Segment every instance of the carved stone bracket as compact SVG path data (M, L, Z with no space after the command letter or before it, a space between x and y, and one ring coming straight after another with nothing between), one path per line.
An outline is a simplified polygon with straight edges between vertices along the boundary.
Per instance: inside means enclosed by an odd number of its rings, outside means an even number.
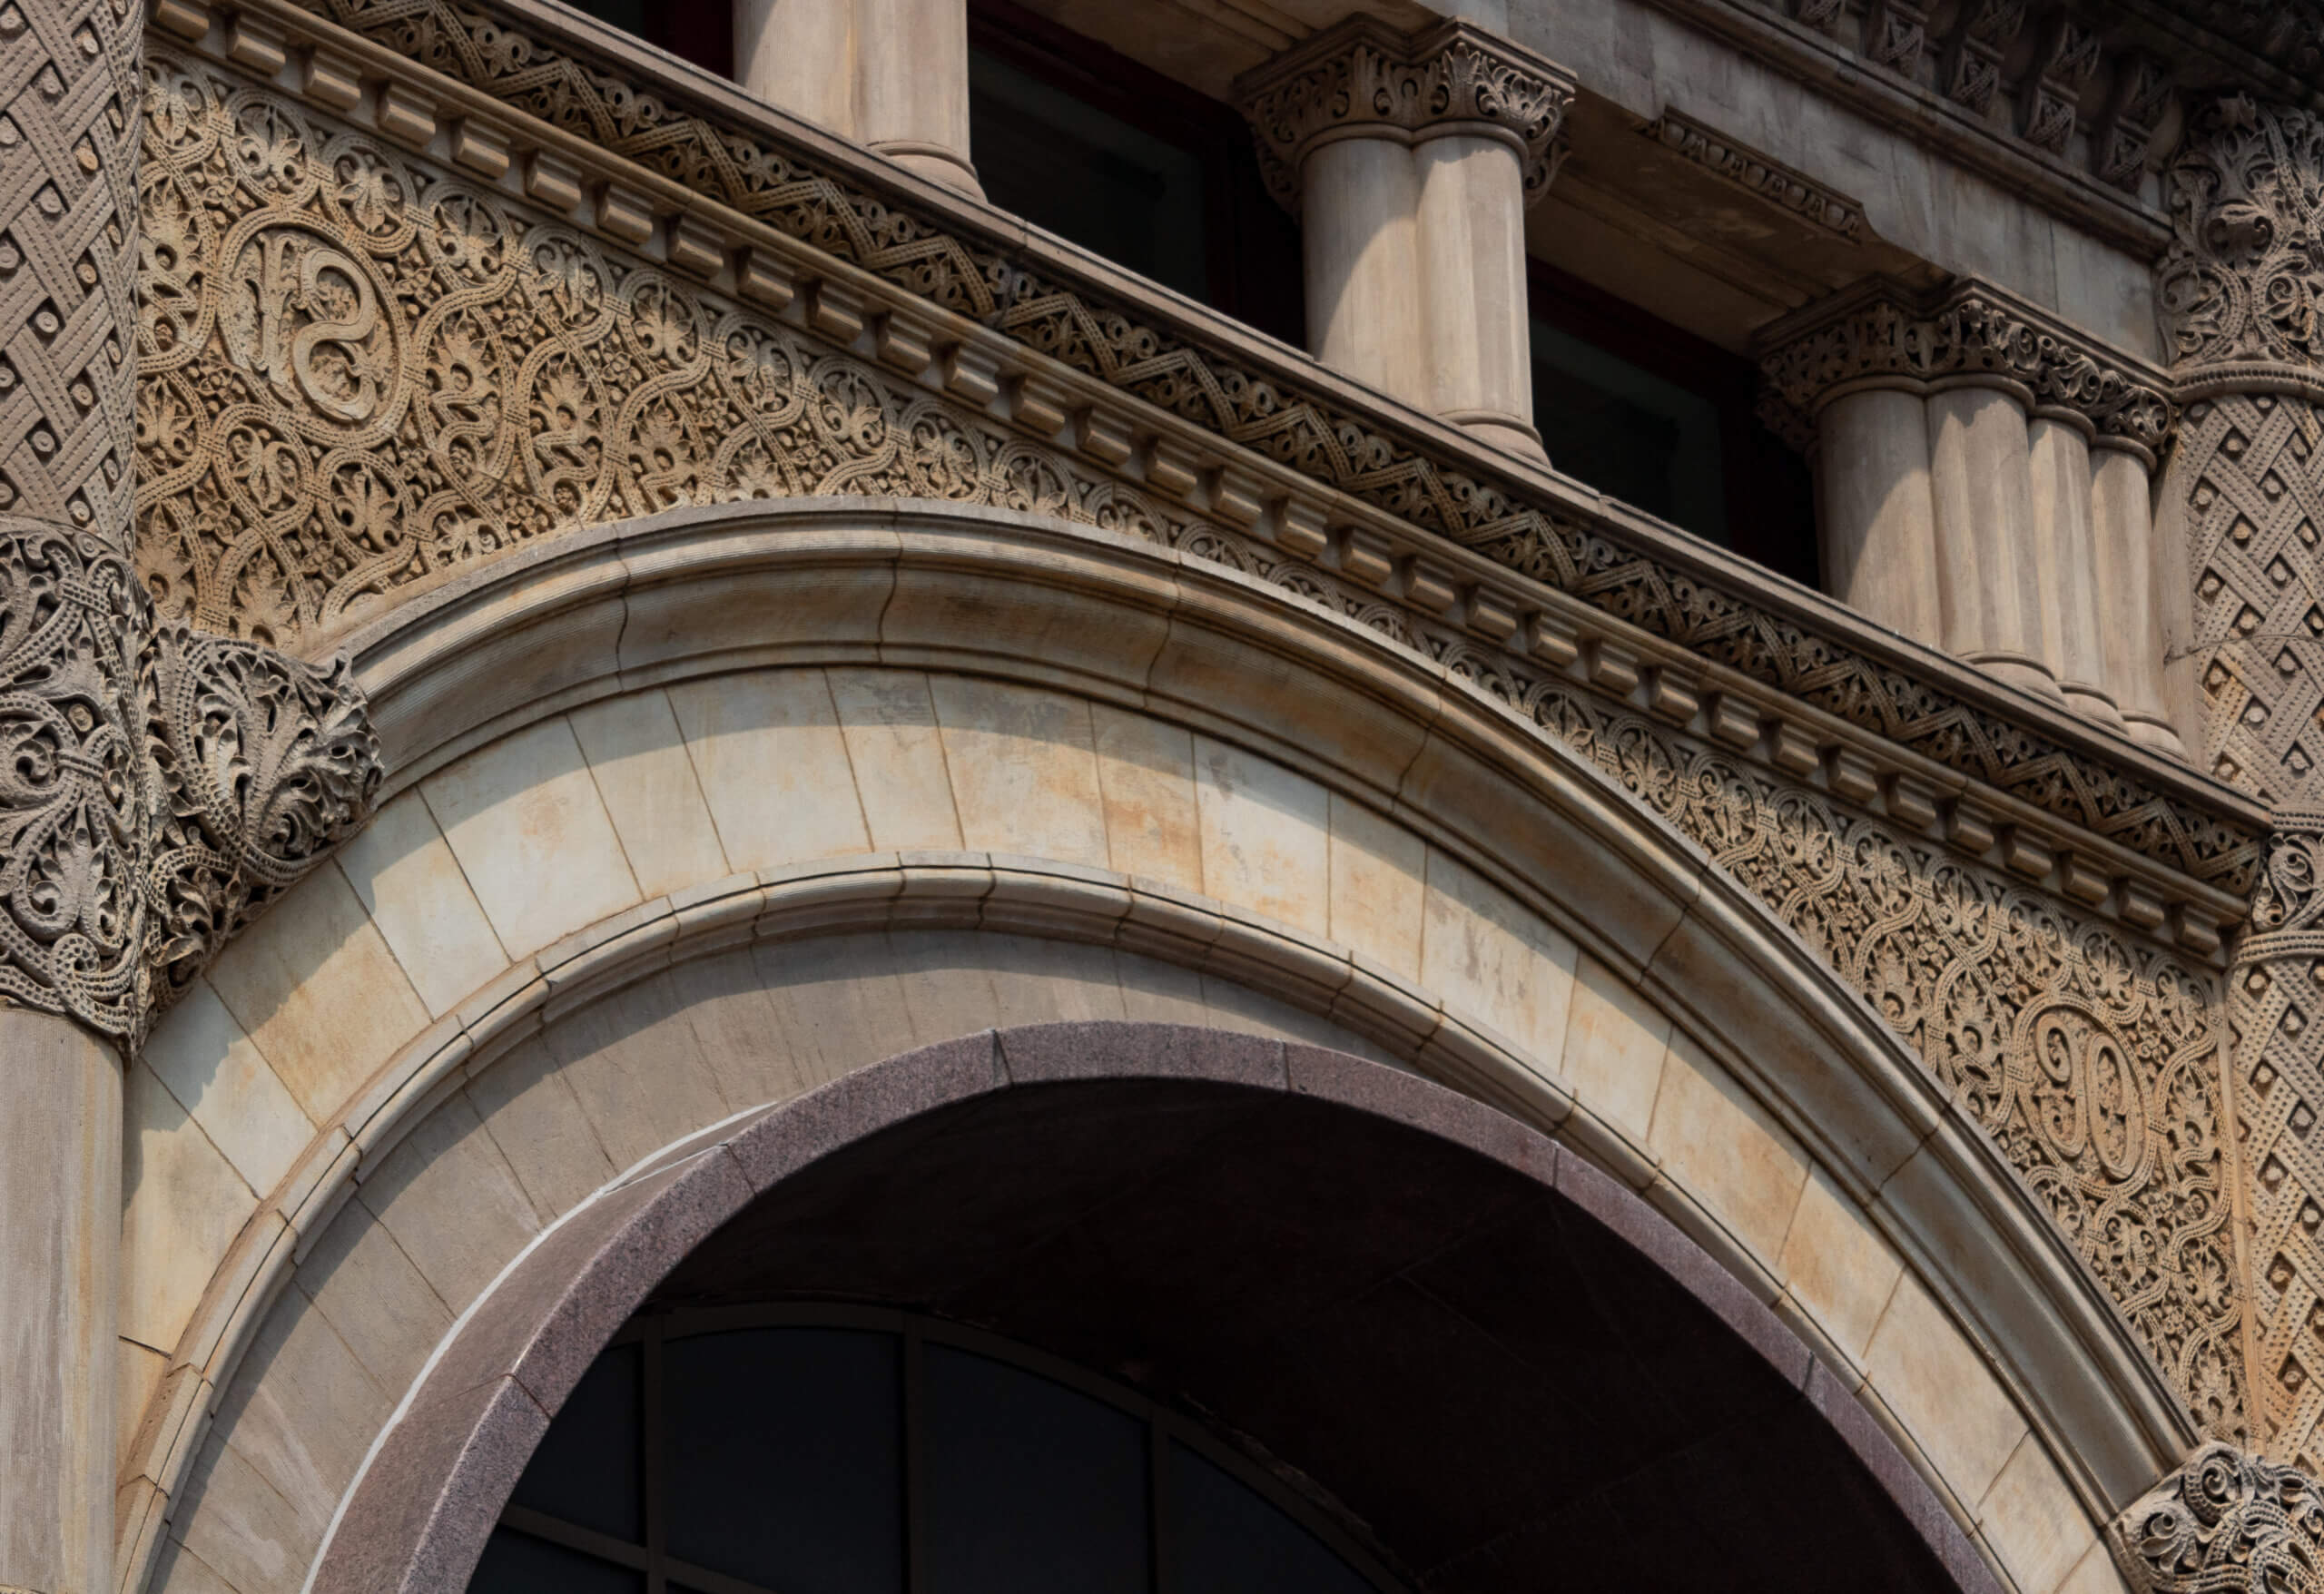
M2264 1461L2223 1442L2200 1446L2182 1466L2123 1510L2106 1535L2118 1567L2134 1594L2309 1594L2319 1587L2319 1564L2324 1561L2324 1510L2316 1482L2295 1469Z
M1336 137L1388 135L1413 142L1434 133L1490 131L1517 145L1524 160L1524 192L1529 204L1546 192L1563 153L1556 139L1576 87L1571 74L1541 57L1466 23L1448 22L1408 36L1361 14L1318 34L1237 83L1244 112L1255 129L1262 171L1270 191L1286 209L1297 212L1300 162L1315 144Z
M1814 413L1825 399L1846 384L1875 379L1920 383L1971 373L1999 375L2023 384L2034 404L2070 409L2086 418L2099 433L2159 451L2176 416L2162 374L2099 346L1996 287L1971 280L1931 298L1915 294L1896 283L1876 280L1858 289L1820 302L1806 316L1776 324L1767 334L1760 410L1769 426L1803 450L1815 440Z

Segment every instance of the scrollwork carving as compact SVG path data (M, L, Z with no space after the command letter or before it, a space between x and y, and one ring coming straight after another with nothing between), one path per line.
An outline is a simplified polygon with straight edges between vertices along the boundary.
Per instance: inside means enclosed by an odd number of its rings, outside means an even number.
M1256 133L1263 175L1277 202L1296 212L1302 158L1318 138L1368 127L1407 137L1453 123L1498 129L1520 148L1524 161L1523 188L1529 203L1546 191L1556 166L1555 141L1574 93L1574 80L1563 69L1487 32L1455 21L1407 36L1360 14L1322 32L1236 83L1238 97Z
M2126 1509L2108 1530L2109 1547L2133 1594L2316 1594L2324 1560L2324 1507L2315 1483L2292 1468L2264 1461L2225 1442L2201 1445L2185 1463Z
M675 105L655 90L451 0L310 0L318 15L502 103L509 117L573 133L615 163L633 162L1239 445L1809 702L1832 713L2233 893L2247 891L2258 845L2247 830L1864 655L1844 641L1647 554L1594 521L1543 509L1504 486L1451 465L1295 385L1036 271L1007 251L962 240L886 197L818 170L800 153ZM373 449L350 449L344 527L271 520L254 547L223 526L231 495L266 487L280 442L319 460L311 444L257 430L231 466L224 446L197 459L187 440L212 421L185 384L156 379L163 371L210 361L176 352L182 340L209 331L199 307L221 218L241 216L260 196L234 196L208 101L183 97L160 80L148 106L145 369L140 455L153 468L140 510L157 535L140 555L171 615L219 615L219 628L281 642L304 634L330 592L390 592L449 564L488 557L557 518L534 521L531 487L491 482L468 463L505 425L507 372L491 363L454 368L477 398L435 397L453 420L398 436L395 449L438 449L420 506L441 514L412 544L395 537L405 504L355 487L354 467ZM564 442L550 462L559 515L586 520L621 514L614 487L579 503L568 496L605 478L621 445L606 440L602 409L586 405L559 421ZM362 204L385 225L418 225L413 209L389 184L409 168L386 158L361 170ZM243 585L241 563L187 556L188 549L264 549L258 579ZM445 306L439 320L493 326L497 312Z

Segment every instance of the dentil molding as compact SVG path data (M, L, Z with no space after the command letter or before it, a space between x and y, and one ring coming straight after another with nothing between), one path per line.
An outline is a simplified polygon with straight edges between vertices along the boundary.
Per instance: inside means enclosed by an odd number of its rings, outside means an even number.
M1297 211L1302 161L1318 144L1343 137L1392 137L1409 143L1447 134L1487 133L1512 143L1523 156L1523 188L1529 204L1546 191L1563 153L1557 138L1576 88L1572 74L1528 50L1462 21L1447 22L1412 34L1399 34L1369 15L1357 15L1320 33L1236 81L1236 97L1256 133L1262 171L1270 191L1288 210Z

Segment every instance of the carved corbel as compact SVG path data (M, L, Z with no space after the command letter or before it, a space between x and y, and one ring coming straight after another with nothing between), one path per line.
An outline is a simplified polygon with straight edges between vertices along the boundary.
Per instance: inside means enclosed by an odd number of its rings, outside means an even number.
M2260 1459L2225 1442L2199 1447L2184 1464L2126 1509L2108 1530L2109 1548L2133 1594L2312 1594L2319 1588L2319 1567L2324 1560L2324 1510L2316 1483L2296 1469Z
M1314 144L1336 136L1387 136L1408 143L1449 131L1488 132L1512 142L1522 157L1527 203L1545 192L1564 153L1558 137L1575 90L1573 75L1549 61L1467 23L1453 20L1406 35L1365 15L1334 25L1237 82L1239 102L1255 132L1262 171L1270 192L1287 211L1298 212L1301 162Z

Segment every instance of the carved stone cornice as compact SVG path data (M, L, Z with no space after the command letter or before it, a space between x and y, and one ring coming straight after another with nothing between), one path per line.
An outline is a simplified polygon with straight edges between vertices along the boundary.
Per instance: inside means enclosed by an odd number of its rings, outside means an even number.
M1783 211L1827 230L1851 242L1858 241L1864 231L1863 205L1809 175L1785 165L1679 112L1666 109L1662 114L1639 130L1645 137Z
M2097 344L2002 290L1971 279L1930 297L1915 294L1899 285L1874 279L1771 326L1763 336L1761 414L1770 427L1804 451L1815 442L1815 412L1837 392L1866 381L1916 386L1971 374L2000 377L2018 385L2033 405L2070 411L2086 419L2099 437L2159 452L2177 416L2165 378L2144 363Z
M1324 30L1236 82L1236 99L1255 131L1264 178L1276 200L1296 213L1303 159L1317 144L1340 137L1393 137L1408 142L1454 133L1489 133L1515 145L1523 159L1523 188L1529 204L1547 190L1562 153L1557 141L1576 83L1564 68L1470 24L1452 20L1405 35L1368 15L1358 15Z
M155 626L152 601L131 553L139 197L142 15L121 0L0 5L0 997L71 1018L134 1049L153 1019L241 925L362 820L379 774L377 748L344 667L320 671L258 644Z
M2324 1585L2324 1509L2316 1482L2295 1469L2258 1458L2222 1441L2201 1445L2182 1466L2123 1510L2107 1531L2108 1546L2132 1594L2313 1594Z
M191 0L169 0L155 19L217 61L269 58L305 97L373 149L443 150L469 177L545 207L557 229L595 233L653 268L845 337L933 389L971 394L1029 433L1118 466L1147 490L1306 547L1361 585L1395 590L1413 556L1483 561L1443 595L1524 628L1544 598L1578 603L1740 679L1787 712L1831 716L1883 761L1929 762L1942 790L1966 780L2044 834L2079 832L2112 859L2137 860L2142 883L2119 896L2132 923L2162 926L2198 957L2212 959L2258 869L2257 816L2243 799L2128 746L2095 747L2070 715L1995 700L1974 672L1932 657L1895 658L1882 636L1828 605L1572 486L1377 406L1324 371L1009 229L772 113L708 75L645 55L568 8L524 0L241 0L230 21ZM139 556L166 614L230 629L258 598L278 637L329 635L348 604L396 602L405 588L571 524L717 497L725 489L694 467L691 448L748 445L731 430L680 431L675 458L647 433L577 435L534 455L477 450L507 416L428 408L416 440L429 454L418 515L365 512L366 536L397 535L399 558L376 568L333 539L275 539L251 526L227 565L207 547L207 477L157 429L147 528L181 527L172 546L150 535ZM159 335L202 325L203 280L161 260L145 301ZM642 427L663 417L642 385L595 396L596 426ZM156 404L201 405L149 378ZM194 239L214 224L176 209L183 228ZM212 137L156 122L157 137Z
M2201 105L2170 172L2173 241L2159 271L2159 301L2163 330L2181 379L2203 380L2208 388L2245 388L2275 375L2324 391L2324 116L2231 96Z

